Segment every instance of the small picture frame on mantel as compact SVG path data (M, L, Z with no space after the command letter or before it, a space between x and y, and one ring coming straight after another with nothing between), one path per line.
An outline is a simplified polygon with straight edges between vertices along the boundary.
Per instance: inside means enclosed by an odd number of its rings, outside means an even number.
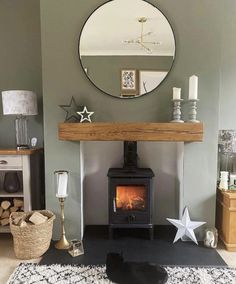
M121 72L121 96L134 96L138 95L139 91L138 73L136 69L122 69Z

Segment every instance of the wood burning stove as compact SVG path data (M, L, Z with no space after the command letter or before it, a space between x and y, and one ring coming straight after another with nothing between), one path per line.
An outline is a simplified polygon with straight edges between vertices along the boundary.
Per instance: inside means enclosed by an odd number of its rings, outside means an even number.
M124 141L124 168L110 168L108 172L109 184L108 182L109 198L109 237L113 238L113 228L145 228L149 229L149 233L150 239L153 239L152 209L153 194L152 185L152 179L154 175L153 171L149 168L137 168L137 142L130 141L128 142Z

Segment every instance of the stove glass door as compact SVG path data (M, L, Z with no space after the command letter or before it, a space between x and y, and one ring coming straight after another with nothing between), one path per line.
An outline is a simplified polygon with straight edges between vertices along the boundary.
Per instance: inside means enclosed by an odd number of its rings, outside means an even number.
M116 196L114 202L114 206L117 212L118 211L146 211L147 207L147 193L146 186L144 185L120 185L116 186Z

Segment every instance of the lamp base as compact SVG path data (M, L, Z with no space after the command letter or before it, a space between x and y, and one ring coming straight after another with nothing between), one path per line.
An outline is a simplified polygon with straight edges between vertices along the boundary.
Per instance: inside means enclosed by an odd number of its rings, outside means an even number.
M55 248L63 250L65 250L69 249L70 245L65 236L66 235L62 235L60 240L55 244Z
M28 149L29 147L28 133L27 120L26 116L20 115L18 116L17 116L15 121L16 135L16 141L17 149Z

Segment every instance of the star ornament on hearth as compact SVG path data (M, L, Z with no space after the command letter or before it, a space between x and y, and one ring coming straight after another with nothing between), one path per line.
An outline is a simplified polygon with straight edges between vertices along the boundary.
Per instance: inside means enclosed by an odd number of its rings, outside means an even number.
M191 221L189 215L189 213L187 207L186 207L182 216L181 220L167 218L167 220L175 226L178 230L176 234L175 238L173 242L174 243L180 239L181 237L181 239L185 236L186 236L196 243L198 246L198 244L197 240L195 236L194 229L195 229L206 223L207 222L201 222Z
M81 118L80 121L81 122L82 122L86 121L91 122L91 117L94 113L95 112L90 112L88 111L86 106L85 105L83 111L79 112L77 112L78 116L79 114Z

